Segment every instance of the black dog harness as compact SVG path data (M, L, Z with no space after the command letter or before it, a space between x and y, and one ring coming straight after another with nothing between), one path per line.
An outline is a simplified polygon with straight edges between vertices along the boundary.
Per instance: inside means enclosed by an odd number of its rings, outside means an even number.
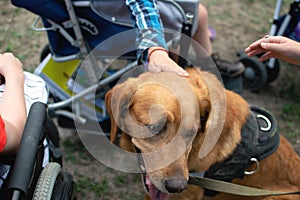
M242 139L232 154L224 162L218 163L214 165L207 171L205 173L204 177L219 180L230 182L235 178L243 178L246 172L246 170L253 162L257 162L265 158L275 152L279 145L279 132L277 128L277 122L273 115L267 111L261 108L251 106L251 111L249 116L245 124L242 129L242 134L241 132ZM206 190L204 195L213 196L219 193L210 190Z

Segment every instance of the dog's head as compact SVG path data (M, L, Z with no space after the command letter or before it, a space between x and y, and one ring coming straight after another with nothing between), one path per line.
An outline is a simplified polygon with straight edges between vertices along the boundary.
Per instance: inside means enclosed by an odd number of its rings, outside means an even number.
M198 157L199 151L207 133L207 127L212 121L210 116L212 109L210 93L199 71L195 69L190 69L190 78L184 78L168 72L156 73L145 73L136 78L132 78L121 84L117 85L106 94L106 106L111 119L111 139L113 143L116 139L119 128L123 131L120 141L120 146L129 151L135 151L140 154L140 158L143 162L142 166L146 175L144 180L147 191L152 199L165 199L168 193L178 193L187 188L188 178L190 170L199 170L199 161ZM216 82L214 87L222 87L216 78L212 77ZM204 76L212 76L207 74Z

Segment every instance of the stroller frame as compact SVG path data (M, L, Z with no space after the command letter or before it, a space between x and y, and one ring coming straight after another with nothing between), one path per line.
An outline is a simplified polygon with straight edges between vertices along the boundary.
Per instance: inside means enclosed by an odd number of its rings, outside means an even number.
M243 84L244 88L250 90L255 91L259 90L267 84L272 82L278 78L280 71L280 64L278 59L272 58L262 63L258 59L257 57L253 57L249 58L245 53L238 52L238 56L240 57L240 61L245 65L246 69L244 73L243 80ZM294 0L290 5L290 9L285 15L281 16L281 9L283 0L277 0L273 16L273 21L270 28L269 35L272 36L285 36L295 40L295 38L292 38L290 33L292 33L300 19L299 20L300 12L300 0Z
M73 7L85 7L90 6L90 1L78 1L64 0L71 22L73 31L75 35L75 39L60 25L50 20L48 20L52 26L51 28L38 28L38 21L42 18L38 16L33 23L32 28L37 31L43 31L56 30L72 45L81 49L78 53L71 55L61 57L54 54L50 56L42 55L42 61L40 65L45 65L51 59L58 63L65 63L74 60L79 60L78 63L89 54L89 62L91 62L90 66L97 66L95 57L88 44L84 41L84 37L76 15L75 8ZM80 104L80 100L95 91L105 87L117 80L124 74L138 65L138 63L135 58L128 64L107 77L99 81L97 76L96 69L90 68L86 68L86 69L93 84L80 92L72 95L68 98L61 100L57 102L48 104L48 109L53 116L62 116L80 123L85 123L87 120L82 115L82 109ZM182 66L187 66L189 63L184 59L187 54L189 46L189 41L185 38L175 38L172 40L167 42L167 46L182 44L180 48L180 57L178 63ZM181 32L188 36L192 35L192 30L195 18L193 13L187 12L185 14L183 8L179 9L182 13L183 21ZM35 73L43 78L47 82L47 78L37 69ZM177 8L181 6L174 1L166 0L160 0L167 2L176 4ZM72 105L71 111L64 109ZM102 95L96 97L104 98L105 93L102 93ZM177 0L181 3L185 1ZM51 54L51 51L47 52ZM195 2L199 2L194 0L193 0ZM51 86L50 91L51 93Z
M290 24L290 28L293 29L295 28L297 20L297 14L299 14L299 6L300 0L294 0L294 2L290 5L290 9L288 13L285 16L281 25L282 26L279 26L280 14L283 0L277 0L273 18L273 23L272 23L269 35L272 36L283 36L285 33ZM275 58L271 58L267 66L271 68L272 70L275 66Z
M41 102L34 102L30 109L23 133L18 153L13 160L8 163L12 166L1 190L1 194L5 192L5 198L13 200L30 199L50 199L55 190L61 191L56 193L54 199L74 199L76 195L75 190L75 184L71 175L68 173L62 170L62 156L59 147L53 144L54 141L50 138L52 134L56 134L56 127L50 126L47 111L47 105ZM44 150L43 141L47 138L50 154L50 159L48 164L43 168L42 163L43 162ZM47 182L43 181L45 176L49 176L49 169L56 167L56 175L52 177L51 182ZM2 156L0 160L4 160ZM61 188L64 188L62 192Z

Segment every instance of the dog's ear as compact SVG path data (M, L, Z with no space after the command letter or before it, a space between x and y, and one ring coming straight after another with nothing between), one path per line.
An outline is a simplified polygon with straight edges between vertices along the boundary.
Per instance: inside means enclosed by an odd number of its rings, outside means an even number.
M127 81L118 85L114 86L114 88L108 91L106 94L105 98L106 108L111 121L110 139L113 144L116 141L117 135L122 122L121 122L125 112L127 112L130 105L130 99L134 91L136 90L137 86L136 82L132 79L128 79Z
M196 73L190 74L193 76L190 76L190 81L193 87L192 87L198 103L200 118L200 130L203 134L205 132L206 126L207 120L208 122L209 115L211 111L211 105L210 94L206 86L206 84L201 74L204 73L199 71Z
M240 133L249 113L249 107L246 101L239 95L231 91L227 91L215 75L208 73L204 73L202 76L208 90L208 97L210 107L208 116L205 123L205 138L198 156L202 158L206 156L212 149L219 139L220 137L235 141L238 141L240 138Z
M229 135L225 133L230 133L230 135L239 137L243 124L244 124L249 113L248 103L239 95L233 92L226 90L218 78L214 75L206 72L201 72L202 79L198 80L198 86L201 90L198 94L199 106L201 118L202 131L204 132L205 136L204 140L199 153L199 157L202 158L206 156L210 152L221 136L227 137ZM236 137L234 141L238 140Z
M110 118L111 125L110 134L110 140L113 144L115 141L117 136L118 130L119 130L114 118L114 116L112 112L111 104L111 100L113 91L113 89L112 89L108 91L105 96L105 102L107 111Z

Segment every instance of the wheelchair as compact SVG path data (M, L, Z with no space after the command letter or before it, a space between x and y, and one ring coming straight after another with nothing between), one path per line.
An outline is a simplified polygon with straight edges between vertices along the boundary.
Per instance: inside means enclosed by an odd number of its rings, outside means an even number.
M75 184L72 175L62 169L62 154L59 147L59 133L53 121L49 117L47 108L48 92L42 79L25 71L25 99L27 111L27 118L17 155L10 155L0 156L1 169L6 169L6 171L1 178L2 182L0 190L0 199L12 199L16 200L23 199L58 199L76 199ZM0 91L2 91L2 84Z

